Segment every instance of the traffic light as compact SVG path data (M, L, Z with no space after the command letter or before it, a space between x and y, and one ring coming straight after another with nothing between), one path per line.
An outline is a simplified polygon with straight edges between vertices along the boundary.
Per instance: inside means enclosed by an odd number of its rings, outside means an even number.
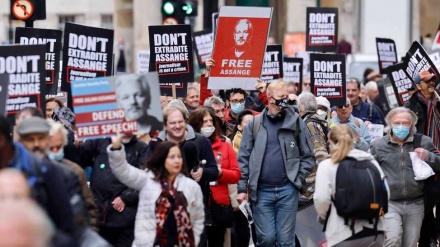
M184 0L181 5L181 9L185 16L197 16L198 12L198 5L197 0Z
M171 0L163 0L162 3L161 10L163 17L163 24L172 24L170 25L177 24L184 24L185 18L184 14L181 9L182 2L181 1Z

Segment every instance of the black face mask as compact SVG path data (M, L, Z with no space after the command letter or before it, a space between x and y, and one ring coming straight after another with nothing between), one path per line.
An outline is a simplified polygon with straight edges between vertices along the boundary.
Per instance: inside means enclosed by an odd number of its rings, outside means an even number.
M276 99L272 97L275 101L275 103L274 104L282 111L289 106L288 102L288 98Z

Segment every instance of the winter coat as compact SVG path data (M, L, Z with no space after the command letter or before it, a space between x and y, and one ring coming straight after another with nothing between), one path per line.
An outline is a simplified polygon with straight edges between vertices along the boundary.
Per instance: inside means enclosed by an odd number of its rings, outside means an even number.
M355 144L355 148L360 150L367 151L369 150L370 146L371 138L369 134L368 129L362 120L351 115L347 123L352 129L356 131L356 132L359 136L359 141ZM340 124L340 120L336 114L332 119L333 122L338 125Z
M240 178L241 174L238 165L236 156L232 146L228 143L217 138L212 145L213 150L216 158L220 151L222 155L222 161L221 165L222 169L222 176L218 180L218 185L210 187L214 199L217 204L226 205L230 205L230 201L228 188L228 184L233 184L237 183Z
M339 164L334 164L329 158L320 163L317 171L314 196L313 196L315 208L320 218L324 220L326 218L329 207L332 206L327 224L325 234L328 242L328 246L333 246L343 241L352 236L352 230L350 229L350 225L346 225L344 219L337 214L336 208L333 203L332 200L336 192L336 175ZM372 162L380 172L382 179L385 175L381 168L372 155L361 150L353 149L349 152L348 157L354 158L359 161L367 160ZM360 232L364 227L374 229L374 223L370 224L367 220L359 220L355 220L354 231L356 233ZM380 217L377 227L378 231L383 231L383 217ZM388 191L388 186L386 182L385 183Z
M156 203L162 191L161 184L154 180L154 175L151 171L139 169L129 164L125 156L125 149L123 145L121 150L111 150L111 144L106 148L109 158L110 166L113 172L118 179L129 187L135 190L140 191L139 196L139 201L135 224L135 238L133 243L133 247L152 247L155 241L157 224L156 213ZM178 191L182 191L188 203L187 210L190 216L195 242L197 246L200 241L200 236L204 227L204 215L203 196L199 185L194 181L179 173L175 180L174 186Z

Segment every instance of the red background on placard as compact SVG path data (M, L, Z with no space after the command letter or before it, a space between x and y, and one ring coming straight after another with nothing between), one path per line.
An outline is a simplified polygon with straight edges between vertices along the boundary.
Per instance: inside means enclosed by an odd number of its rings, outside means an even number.
M211 76L230 77L260 77L262 67L262 63L265 51L267 36L269 30L270 18L253 18L231 17L219 17L219 23L216 35L215 45L213 57L215 64L210 74ZM250 49L246 51L240 59L252 60L252 64L250 76L230 75L220 75L222 59L238 59L233 55L233 51L235 44L234 36L236 23L242 19L247 19L253 24L253 33L250 40ZM224 67L224 69L232 69L234 68ZM240 69L249 69L247 68L237 68Z

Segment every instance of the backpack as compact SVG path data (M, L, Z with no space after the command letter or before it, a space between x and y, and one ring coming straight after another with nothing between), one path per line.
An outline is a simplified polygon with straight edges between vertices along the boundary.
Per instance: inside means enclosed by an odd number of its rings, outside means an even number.
M359 161L351 157L347 157L338 164L336 176L336 185L335 194L332 200L338 215L344 218L345 224L348 225L348 221L351 220L351 229L354 236L354 225L356 219L368 220L371 224L375 220L374 229L377 231L378 218L388 212L388 194L386 189L384 180L381 176L379 171L374 164L367 160Z

